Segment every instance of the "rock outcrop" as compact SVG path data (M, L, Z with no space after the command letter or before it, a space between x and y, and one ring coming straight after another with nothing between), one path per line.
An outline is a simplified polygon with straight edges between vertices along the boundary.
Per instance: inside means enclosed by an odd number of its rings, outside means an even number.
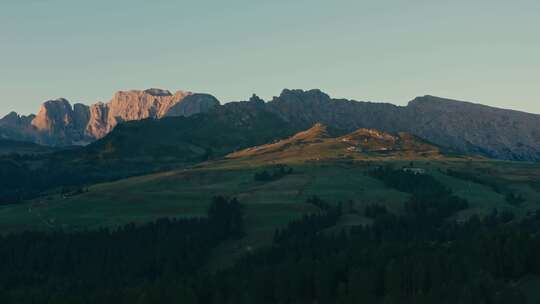
M404 110L407 123L402 125L407 131L436 143L441 143L456 150L487 155L493 158L515 160L529 160L540 161L540 115L502 109L466 102L458 101L431 96L416 97Z
M77 104L73 107L66 99L62 99L51 100L44 103L36 117L31 121L31 125L35 128L36 134L39 137L38 142L49 145L53 145L58 144L63 145L76 144L85 139L84 128L85 121L88 121L89 115L87 107L81 104Z
M5 139L12 139L22 141L27 141L34 142L34 135L35 131L31 124L32 121L35 117L35 115L23 116L20 115L15 112L11 112L3 118L0 119L0 138Z
M105 104L101 102L91 105L89 110L90 116L89 120L86 127L86 133L91 134L94 138L98 139L103 137L109 133L111 129L109 126L109 107Z
M208 112L219 104L216 98L211 95L207 94L199 94L197 93L188 95L183 98L182 102L177 103L172 106L165 112L164 116L191 116L191 114Z
M213 96L206 94L196 94L189 92L179 91L174 94L166 90L152 88L144 91L139 90L123 91L117 92L108 103L98 103L88 106L78 103L73 106L67 100L62 98L45 102L36 116L21 117L15 113L11 113L0 120L0 135L6 138L27 140L42 144L57 146L80 145L87 144L103 137L111 131L121 122L146 119L158 119L168 116L187 116L208 111L219 105L219 101Z

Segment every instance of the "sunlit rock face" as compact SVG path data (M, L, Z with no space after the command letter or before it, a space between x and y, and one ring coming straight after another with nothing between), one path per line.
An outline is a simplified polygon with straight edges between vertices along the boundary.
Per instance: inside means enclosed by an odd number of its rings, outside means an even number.
M71 139L78 141L83 140L85 124L89 119L88 107L81 104L76 104L74 108L66 99L60 98L61 99L51 100L44 103L35 118L31 121L31 125L35 128L37 140L36 141L43 144L70 144Z
M101 102L95 104L90 107L90 113L89 120L86 126L85 133L88 134L94 138L97 139L104 137L111 129L108 123L109 109L107 105Z
M30 118L20 117L15 113L11 113L0 121L0 125L6 137L20 137L24 135L23 139L43 144L62 146L87 144L103 137L114 129L120 122L147 119L158 119L168 116L188 116L207 111L219 105L219 101L213 96L206 94L198 94L185 91L178 91L173 94L166 90L153 88L145 90L120 91L114 94L113 98L106 104L101 102L88 106L78 103L72 107L68 100L62 98L45 102L37 115Z
M37 116L32 120L32 124L37 130L51 134L56 132L60 132L68 126L72 124L73 117L73 110L71 104L65 99L59 99L47 101L42 105L40 110Z
M96 127L95 129L99 130L97 133L91 133L94 138L100 138L109 132L119 123L126 121L140 120L149 118L154 119L160 119L166 116L190 116L198 113L205 112L219 105L219 101L211 95L194 93L183 91L178 91L173 94L169 91L154 88L142 91L135 90L129 91L121 91L116 93L111 101L106 105L107 109L106 122L100 122L100 124L106 126L106 130L100 130Z

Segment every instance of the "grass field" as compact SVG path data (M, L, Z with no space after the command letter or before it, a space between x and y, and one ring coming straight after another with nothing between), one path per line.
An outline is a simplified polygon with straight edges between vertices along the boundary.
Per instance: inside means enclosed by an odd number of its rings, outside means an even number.
M65 198L59 195L41 198L24 204L0 207L0 228L3 232L30 229L51 229L62 228L68 230L115 226L131 222L139 223L163 217L203 216L213 196L217 195L236 196L247 208L248 219L256 219L257 226L273 228L299 215L313 211L314 207L305 204L306 199L315 195L330 203L353 201L356 208L372 203L384 204L392 212L399 213L403 202L407 200L408 195L386 187L379 181L365 175L369 167L367 162L341 162L337 161L295 165L293 174L271 182L258 182L253 180L253 174L262 168L258 165L250 167L226 166L220 163L132 178L110 183L100 184L89 187L88 192L77 196ZM453 190L455 194L469 200L471 208L462 215L487 212L494 208L509 209L520 215L540 207L540 192L535 187L540 179L540 165L534 164L499 162L474 162L471 170L468 162L424 161L413 164L422 168ZM488 172L490 178L505 184L507 188L522 194L527 200L522 206L510 206L504 199L504 195L496 192L488 186L448 176L444 173L447 168ZM396 167L410 164L407 162L391 162ZM369 163L372 167L378 163Z
M207 163L190 169L181 169L162 173L130 178L116 182L93 185L83 194L71 197L53 196L40 198L23 204L0 207L0 228L3 233L27 230L51 230L62 229L68 231L118 226L132 222L141 223L165 217L183 217L204 216L213 196L219 195L234 196L246 207L247 236L243 240L225 243L217 249L208 267L212 269L226 265L237 255L270 243L276 229L282 227L292 220L306 214L319 211L316 206L305 203L308 198L315 195L330 203L351 202L354 209L361 212L345 214L334 230L354 225L369 224L371 220L361 215L364 205L375 203L386 206L389 211L399 214L409 195L387 187L381 182L366 175L367 171L375 166L391 164L396 167L410 165L410 161L374 162L326 161L291 165L294 169L293 173L275 181L265 182L255 181L253 175L262 169L261 164L252 164L228 162ZM459 213L458 218L465 218L473 214L486 215L495 208L499 210L510 210L519 217L540 208L540 193L537 186L540 180L540 165L519 163L491 161L424 161L415 161L414 166L425 168L427 172L452 189L455 194L470 201L470 208ZM523 195L527 200L521 206L512 206L507 203L503 194L495 192L490 186L445 175L447 168L466 170L477 173L478 178L487 178Z
M374 202L400 203L406 200L406 194L386 188L378 181L365 176L365 166L353 166L347 167L331 164L296 166L293 174L272 182L255 182L252 177L259 168L233 169L208 167L174 171L127 179L115 182L95 185L88 188L88 192L77 196L65 198L59 195L41 198L24 204L0 207L0 227L4 232L28 229L47 229L62 228L68 230L114 226L132 222L143 222L163 217L203 216L213 196L218 195L235 196L247 207L248 220L254 218L258 228L267 226L273 229L292 218L315 210L313 206L304 203L307 198L316 195L329 202L337 203L352 200L359 204Z

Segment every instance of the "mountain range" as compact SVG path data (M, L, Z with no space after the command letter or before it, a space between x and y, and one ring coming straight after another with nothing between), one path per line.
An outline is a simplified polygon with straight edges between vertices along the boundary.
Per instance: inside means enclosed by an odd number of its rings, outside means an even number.
M281 95L267 104L270 110L280 115L284 120L302 124L306 128L317 122L351 132L359 128L375 129L388 132L408 132L434 143L463 153L480 154L494 158L510 160L540 160L540 115L500 109L482 105L432 96L417 97L404 107L383 103L359 102L342 99L333 99L319 90L304 91L298 90L284 90Z
M37 116L22 116L12 113L0 120L0 136L7 139L25 140L47 145L64 146L94 143L88 146L89 151L119 156L123 152L135 156L139 153L159 153L163 156L178 155L179 151L184 151L194 157L207 153L209 149L220 151L222 155L289 136L309 128L317 123L321 123L343 135L362 128L394 133L405 132L423 139L446 149L465 154L478 154L493 158L508 160L540 161L540 115L496 108L483 105L431 96L417 97L406 106L332 98L320 90L283 90L280 95L267 102L254 95L248 101L230 102L220 106L216 98L207 94L196 94L180 91L174 94L161 89L150 89L143 91L117 92L108 104L99 103L89 107L79 104L72 106L64 99L46 102Z
M148 89L143 91L138 90L124 91L117 92L108 103L99 102L90 106L78 103L72 106L68 100L61 98L44 102L37 115L22 116L12 112L0 120L0 137L7 139L29 141L45 145L58 146L86 145L108 134L118 124L127 121L149 119L158 119L168 116L187 116L197 113L207 111L213 107L219 105L219 101L211 95L179 91L173 94L167 90L155 89Z

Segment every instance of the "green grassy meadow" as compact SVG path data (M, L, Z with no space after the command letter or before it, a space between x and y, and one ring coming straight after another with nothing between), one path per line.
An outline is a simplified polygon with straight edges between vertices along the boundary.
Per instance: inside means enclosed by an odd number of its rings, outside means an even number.
M361 210L363 205L375 203L385 205L391 212L398 213L409 195L386 187L381 182L366 175L367 169L382 163L328 161L324 162L293 165L294 173L278 180L267 182L254 181L253 176L264 165L242 166L226 166L221 163L211 163L189 169L182 169L90 186L87 192L70 198L59 195L44 197L19 205L0 206L0 228L4 232L34 229L44 230L61 228L66 230L91 229L102 227L112 227L132 222L139 223L165 217L180 217L203 216L213 196L219 195L234 196L246 206L247 218L253 229L272 230L303 214L316 211L315 207L304 203L306 199L315 195L330 203L352 201L356 210ZM476 213L485 214L494 208L511 210L520 216L540 207L540 191L535 185L540 179L540 166L536 164L527 164L492 161L471 162L449 161L423 161L413 164L422 168L453 190L455 194L469 200L471 208L462 212L461 217ZM503 194L496 192L489 186L449 176L444 173L447 168L477 172L490 172L486 176L523 195L527 199L521 206L511 206L505 200ZM407 162L391 162L396 167L410 164Z
M368 170L380 165L391 165L395 167L410 166L410 161L327 161L289 164L295 172L280 179L268 182L255 181L253 175L266 167L264 163L243 161L239 162L229 161L207 163L186 169L181 169L89 186L87 192L73 197L65 197L58 194L40 198L21 204L0 207L0 229L4 233L32 230L50 231L54 230L75 231L85 229L111 228L130 223L142 223L162 218L196 217L205 215L212 198L217 195L234 196L245 206L247 236L242 240L224 243L214 253L208 267L214 269L228 265L237 257L251 250L270 244L275 231L293 220L310 213L317 212L318 208L305 202L309 197L316 196L329 203L336 204L342 202L348 209L336 226L329 231L338 231L349 226L370 224L372 220L362 215L365 205L376 204L384 205L391 213L400 214L409 195L387 187L380 181L367 175ZM468 200L471 207L456 214L457 219L464 219L474 214L483 215L489 214L493 209L508 210L521 217L540 208L540 164L532 164L495 161L437 161L423 160L414 162L413 166L424 168L431 175L453 190L456 195ZM493 190L492 184L501 185L524 196L526 201L517 207L507 203L503 194ZM473 173L483 182L479 183L450 176L445 173L448 168Z

